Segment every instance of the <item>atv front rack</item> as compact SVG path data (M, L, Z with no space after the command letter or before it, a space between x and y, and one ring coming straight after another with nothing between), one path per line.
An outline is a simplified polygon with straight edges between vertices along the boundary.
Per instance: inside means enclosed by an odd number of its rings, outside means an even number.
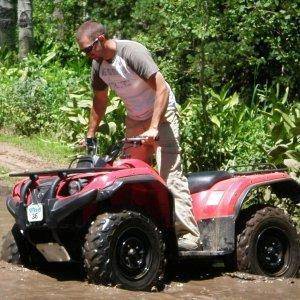
M22 186L20 192L20 197L21 203L26 203L25 199L29 189L34 185L39 178L40 175L57 176L57 178L53 181L49 190L49 199L55 198L55 192L59 183L63 180L70 174L86 173L93 172L105 172L110 171L123 170L127 167L104 167L94 168L85 168L63 169L50 170L40 171L36 171L17 173L12 173L8 175L11 177L26 177L28 176L30 180L26 181ZM8 208L10 210L9 205Z

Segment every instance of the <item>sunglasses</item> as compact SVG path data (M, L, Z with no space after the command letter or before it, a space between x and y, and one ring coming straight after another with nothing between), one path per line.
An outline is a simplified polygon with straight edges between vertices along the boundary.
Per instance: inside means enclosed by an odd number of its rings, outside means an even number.
M99 40L99 37L97 37L92 44L88 46L83 49L82 48L82 52L86 53L84 54L89 54L93 49L95 45Z

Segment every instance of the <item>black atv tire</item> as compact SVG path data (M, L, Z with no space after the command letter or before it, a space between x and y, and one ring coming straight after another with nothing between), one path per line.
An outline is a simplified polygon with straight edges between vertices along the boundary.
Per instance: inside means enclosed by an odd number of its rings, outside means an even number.
M28 266L30 261L29 254L29 244L23 236L20 231L19 227L15 224L12 228L3 238L3 242L2 246L0 259L12 264Z
M273 277L295 277L299 269L300 257L299 236L289 217L281 209L273 207L266 207L256 211L247 221L241 232L237 237L237 247L236 251L237 259L237 267L239 271L244 271L250 273Z
M3 242L0 256L0 260L3 260L10 263L17 265L22 265L29 268L40 269L46 268L48 266L48 262L46 260L42 255L35 247L30 244L22 234L17 224L14 224L12 228L3 238Z
M162 237L162 234L156 225L151 220L140 213L132 211L124 211L119 213L106 213L99 215L91 225L87 234L83 251L84 261L84 265L89 282L107 285L117 285L123 288L131 290L149 290L153 287L160 289L163 287L162 280L164 272L165 262L165 244Z

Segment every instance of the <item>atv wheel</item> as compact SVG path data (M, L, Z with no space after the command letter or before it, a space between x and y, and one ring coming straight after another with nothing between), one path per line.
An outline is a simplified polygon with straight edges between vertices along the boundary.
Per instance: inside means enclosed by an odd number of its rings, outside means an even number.
M287 215L280 209L272 207L266 207L255 212L246 223L244 228L237 238L237 266L240 271L244 271L256 274L274 277L292 277L296 275L299 267L300 255L299 242L296 229Z
M29 261L29 244L23 236L20 231L19 227L15 224L12 228L3 238L3 243L1 253L1 259L9 263L15 264L18 265L28 265Z
M15 224L9 232L3 237L3 241L0 258L6 262L18 265L23 265L30 268L43 268L47 266L47 263L43 256L41 255L35 247L30 244L22 234L17 224Z
M84 263L89 282L104 284L119 285L123 288L134 290L149 290L154 286L158 287L162 278L164 270L164 255L165 245L162 238L162 234L150 219L137 212L127 211L119 213L106 213L98 216L92 224L86 237L86 241L84 247Z

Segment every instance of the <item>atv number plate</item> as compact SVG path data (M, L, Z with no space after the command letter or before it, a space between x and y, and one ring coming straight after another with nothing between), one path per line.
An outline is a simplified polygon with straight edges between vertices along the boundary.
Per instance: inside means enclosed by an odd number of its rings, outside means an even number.
M42 221L43 219L43 205L41 204L30 204L27 208L27 218L29 222L35 222Z

